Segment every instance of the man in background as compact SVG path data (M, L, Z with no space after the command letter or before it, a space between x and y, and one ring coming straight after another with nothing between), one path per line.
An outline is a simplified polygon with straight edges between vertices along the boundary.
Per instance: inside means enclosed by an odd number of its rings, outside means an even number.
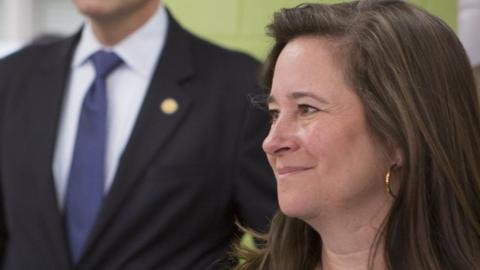
M52 43L32 45L0 61L0 123L1 237L3 270L46 269L133 269L217 269L225 266L223 260L238 232L234 220L259 231L265 227L276 208L274 180L260 147L268 126L266 115L250 106L247 96L259 92L256 82L258 63L248 56L216 47L183 30L159 0L74 0L76 6L88 19L80 32L69 38Z

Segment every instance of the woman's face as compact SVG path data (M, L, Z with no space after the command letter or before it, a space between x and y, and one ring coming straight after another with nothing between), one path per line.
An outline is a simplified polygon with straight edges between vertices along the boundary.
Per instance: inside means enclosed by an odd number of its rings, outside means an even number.
M319 37L300 37L289 42L280 54L276 64L268 106L272 117L271 131L263 143L263 148L274 171L277 181L280 208L286 215L301 218L305 220L314 219L331 211L345 210L355 212L362 207L376 207L388 200L388 194L385 189L384 177L392 162L382 144L373 137L367 126L362 103L352 87L345 81L342 70L331 51L335 43Z

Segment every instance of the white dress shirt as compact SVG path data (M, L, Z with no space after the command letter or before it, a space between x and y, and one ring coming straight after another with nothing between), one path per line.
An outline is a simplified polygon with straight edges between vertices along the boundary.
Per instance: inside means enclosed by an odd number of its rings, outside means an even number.
M118 166L119 161L129 139L152 77L158 59L163 49L167 32L168 17L165 9L162 4L156 13L139 29L113 47L105 47L97 40L92 31L90 24L86 23L82 31L81 38L73 56L70 79L67 85L56 142L53 163L53 171L58 203L62 210L64 206L65 196L76 136L79 118L83 100L94 79L95 71L92 63L89 57L98 50L102 49L115 52L125 63L111 73L106 80L107 92L107 138L105 164L106 176L105 183L105 194L110 189Z

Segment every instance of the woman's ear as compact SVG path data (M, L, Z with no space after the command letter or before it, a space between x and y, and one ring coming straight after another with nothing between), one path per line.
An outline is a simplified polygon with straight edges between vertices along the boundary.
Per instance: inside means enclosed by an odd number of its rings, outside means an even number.
M393 143L388 143L387 146L387 151L388 157L390 164L390 166L397 167L402 167L404 164L404 154L402 150L397 144Z
M397 167L402 167L404 164L404 154L400 147L395 146L393 149L393 152L391 157L392 159L393 164L391 165L395 165Z

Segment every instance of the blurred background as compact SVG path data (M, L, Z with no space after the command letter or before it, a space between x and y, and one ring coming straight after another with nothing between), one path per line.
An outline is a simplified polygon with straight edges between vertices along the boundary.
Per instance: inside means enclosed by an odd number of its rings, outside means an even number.
M273 12L283 7L292 7L304 2L299 0L164 0L165 4L184 27L204 38L227 47L237 49L248 53L259 59L263 59L270 45L270 41L265 35L265 27L271 19ZM83 19L76 11L71 0L0 0L0 57L13 51L28 42L38 37L63 36L70 35L80 27ZM412 0L411 2L426 9L441 18L457 31L458 21L459 4L457 0ZM475 6L480 11L479 0L465 0L467 6ZM326 3L340 2L332 0L328 1L310 1Z

